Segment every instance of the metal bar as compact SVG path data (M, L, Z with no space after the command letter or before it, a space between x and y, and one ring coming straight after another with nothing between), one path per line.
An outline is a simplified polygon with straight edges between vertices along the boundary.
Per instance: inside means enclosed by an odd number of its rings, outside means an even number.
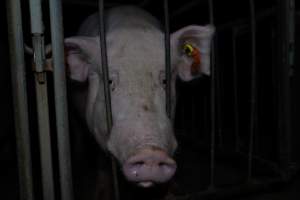
M251 58L252 62L251 67L251 97L250 104L251 102L250 121L250 134L249 139L248 160L248 172L247 177L248 181L251 181L252 177L252 172L253 162L252 164L253 158L253 154L254 136L256 131L257 119L257 83L256 85L257 80L256 75L257 77L256 66L256 30L255 9L255 5L254 0L249 0L250 9L251 25Z
M63 30L63 26L62 5L61 0L49 0L50 16L51 33L52 49L53 60L54 74L54 84L55 100L56 120L58 153L59 165L60 186L61 198L63 200L73 200L72 167L71 169L70 147L69 131L68 110L66 90L66 83L64 53Z
M278 110L278 128L279 132L278 136L279 146L279 159L281 167L285 172L283 175L286 179L290 178L289 169L290 164L291 160L291 101L290 80L293 70L295 58L295 18L294 20L295 12L295 0L278 0L278 10L279 14L278 18L279 22L278 24L279 32L279 57L278 64L279 62L278 71Z
M40 145L40 156L41 162L42 180L43 196L43 200L54 200L55 196L54 188L52 155L51 154L50 132L49 117L48 103L47 88L47 84L46 75L43 73L35 73L37 98L38 122L39 137ZM43 76L43 82L40 82L41 76Z
M233 28L232 33L232 37L233 55L232 53L233 59L233 75L234 101L234 120L235 144L235 149L237 153L239 150L239 144L240 140L239 133L239 117L238 96L238 92L237 67L237 51L236 47L237 29L235 28Z
M104 88L105 101L106 109L107 132L110 133L113 123L112 115L111 100L110 88L109 81L109 73L107 55L105 28L104 9L104 0L100 0L98 1L99 11L99 21L100 33L99 31L100 41L101 61L103 78ZM111 156L113 177L114 183L113 181L114 186L115 200L119 200L120 199L119 194L119 186L117 172L117 165L116 161L113 156ZM99 71L101 70L100 68Z
M84 6L92 8L98 8L98 2L96 1L90 1L74 0L63 0L63 5L68 6ZM120 1L118 2L108 2L104 5L108 8L117 6L126 5L126 2ZM143 3L142 1L141 5Z
M30 0L29 2L30 8L31 26L31 32L34 33L43 33L43 28L42 15L41 0Z
M221 101L220 94L222 90L220 88L220 79L221 77L219 76L220 72L218 71L221 69L217 69L218 64L217 63L217 55L216 51L217 41L217 36L215 36L212 47L211 54L212 60L211 58L212 80L213 84L211 84L211 87L215 89L211 90L215 93L211 95L213 95L214 100L212 101L214 108L215 106L214 111L215 113L213 117L215 118L215 132L213 137L216 138L216 134L218 135L219 141L219 147L223 147L223 138L222 134L223 130L222 131L221 114ZM214 25L214 5L213 0L209 0L209 15L210 23Z
M249 24L249 19L243 18L242 19L234 20L230 22L223 24L217 27L218 31L223 31L227 29L231 29L233 27L240 26L244 26ZM272 7L265 10L258 12L257 12L255 17L257 22L261 21L275 14L276 8L274 7Z
M215 186L215 141L216 135L215 137L216 131L216 75L215 56L215 44L213 41L211 56L211 106L211 137L210 162L210 168L211 166L210 173L210 179L209 188L210 190L214 190ZM213 0L209 0L209 15L210 23L214 25L214 7Z
M41 0L30 0L31 31L32 35L34 57L35 73L35 82L37 105L38 119L38 124L40 147L40 151L41 167L42 177L43 199L46 200L54 200L55 196L54 189L53 171L50 133L49 114L46 73L43 70L45 59L43 29L42 13Z
M145 7L149 5L151 1L149 0L144 0L140 2L139 5L141 7Z
M28 110L26 88L25 69L24 54L23 39L22 20L21 16L22 14L21 9L20 0L6 0L7 11L8 29L10 52L11 73L12 81L14 110L14 114L16 137L16 141L18 161L19 184L20 192L20 199L25 200L33 200L34 198L33 188L32 167L31 154L30 150L31 146L29 131Z
M267 167L273 172L281 175L282 173L282 169L279 167L277 162L265 159L256 155L253 155L252 157L255 162L260 163ZM236 154L242 157L243 159L243 157L247 157L248 159L248 153L242 152L243 151L239 151L235 153L238 153Z
M171 76L172 78L171 71L171 62L170 43L170 30L169 11L169 4L168 0L164 0L164 7L165 33L165 66L166 84L166 109L168 117L171 118L171 95Z
M220 84L224 81L222 75L224 74L222 70L224 69L221 67L219 67L218 60L218 38L217 33L214 39L214 44L213 51L215 63L214 64L216 69L215 70L215 75L216 87L215 85L216 91L216 97L215 95L216 101L215 99L216 105L216 122L217 132L216 132L218 140L218 146L219 148L223 148L224 141L223 140L223 125L224 125L222 113L222 107L223 103L222 98L224 98L224 88L223 84Z
M171 18L175 18L182 15L183 13L187 12L196 6L201 3L203 3L203 1L195 0L193 1L189 1L187 2L182 6L176 10L172 13Z
M242 195L256 194L260 192L272 189L272 187L274 187L284 183L284 180L281 178L275 177L277 178L269 178L262 181L256 180L256 182L243 184L240 184L232 186L230 185L226 187L221 188L217 188L214 190L208 190L197 192L193 194L181 195L175 196L176 200L180 200L201 199L227 199L236 197L240 197Z

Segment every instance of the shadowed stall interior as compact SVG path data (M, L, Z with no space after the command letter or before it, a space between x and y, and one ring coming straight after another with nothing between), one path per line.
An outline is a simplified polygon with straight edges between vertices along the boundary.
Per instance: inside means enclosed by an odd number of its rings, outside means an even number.
M179 200L216 198L223 199L299 199L300 193L296 188L300 186L298 169L300 164L299 119L300 114L299 103L299 45L298 39L300 18L298 1L295 8L295 44L287 47L288 51L295 50L294 55L289 54L291 61L287 76L283 72L284 66L282 44L286 32L279 22L282 18L280 0L255 1L256 25L255 59L256 73L256 121L254 129L251 180L248 179L249 145L251 126L251 106L253 102L251 90L253 77L251 77L253 60L250 9L249 1L230 0L228 1L213 1L213 22L216 28L214 39L214 65L215 73L214 92L212 95L212 76L203 76L190 82L184 82L178 79L176 83L177 97L176 117L174 125L178 146L175 156L178 168L174 178L167 184L150 189L142 189L129 184L120 172L118 172L121 199L158 199ZM0 101L0 199L19 199L18 175L12 99L5 0L0 2L0 64L2 71L0 75L0 86L2 94ZM88 199L97 198L98 192L104 192L106 199L113 199L112 194L111 163L107 154L101 151L93 137L88 134L80 134L80 130L87 127L77 126L79 120L71 106L69 110L72 156L73 182L76 199L84 196ZM31 68L31 57L26 54L26 77L28 94L32 161L35 199L42 199L40 156L36 120L37 121L34 78ZM208 0L197 1L169 1L170 19L170 30L173 32L187 25L194 24L202 25L211 23ZM69 37L75 35L80 25L86 17L98 10L97 0L63 0L64 36ZM163 23L164 19L163 1L113 0L105 2L105 7L109 8L120 5L138 5L151 13ZM28 1L22 1L24 41L31 47L31 40ZM59 200L59 183L56 135L51 133L56 197ZM55 133L55 121L52 79L53 75L49 72L48 77L51 131ZM50 43L50 28L47 3L43 3L45 30L45 44ZM102 176L97 169L101 164L109 173ZM212 117L215 124L215 139L212 144ZM211 156L214 150L214 168L212 168ZM99 183L97 176L107 177ZM82 194L83 191L91 191L89 195ZM214 102L214 114L212 115L212 102ZM104 160L94 159L101 156ZM283 84L288 79L288 85ZM211 177L213 171L213 184Z

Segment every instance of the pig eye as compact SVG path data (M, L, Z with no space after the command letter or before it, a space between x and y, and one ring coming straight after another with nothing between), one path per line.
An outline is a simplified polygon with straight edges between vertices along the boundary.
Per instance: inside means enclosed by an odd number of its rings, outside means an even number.
M119 79L118 73L116 72L112 72L109 80L109 84L112 92L113 91L115 90L117 85L118 85Z
M159 78L160 84L160 86L161 84L164 89L166 85L166 77L164 76L166 76L164 71L160 71Z
M110 79L109 82L109 84L112 92L113 91L115 90L115 85L114 81Z

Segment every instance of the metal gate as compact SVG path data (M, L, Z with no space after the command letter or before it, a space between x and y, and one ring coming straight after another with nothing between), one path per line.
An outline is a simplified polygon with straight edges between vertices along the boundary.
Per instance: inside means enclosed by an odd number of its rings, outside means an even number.
M162 20L165 28L166 66L166 108L169 115L171 98L170 79L170 32L190 19L192 23L209 23L215 25L217 32L215 36L212 51L211 77L205 77L190 83L177 82L179 93L175 125L179 142L178 165L182 165L175 179L179 188L172 193L172 199L197 199L204 196L222 197L264 189L277 183L283 183L291 179L296 168L291 157L291 114L290 73L294 66L295 35L295 0L286 0L268 1L264 3L252 0L228 3L238 14L231 14L231 20L223 20L220 8L227 3L212 0L200 1L190 1L186 3L178 3L165 0L161 3L157 3L163 10ZM41 188L44 200L73 200L72 171L70 156L70 147L65 75L64 62L62 1L58 0L45 1L37 0L28 0L30 9L32 49L33 59L33 70L35 85L35 96L37 115L37 124L39 136L39 149L41 172ZM6 0L7 12L14 107L15 126L19 173L20 199L33 200L36 196L33 187L31 144L28 110L28 100L33 98L28 96L24 52L24 36L22 24L21 0ZM107 127L109 132L112 123L104 23L104 6L106 2L100 1L65 1L65 3L88 5L99 10L101 52L106 104ZM54 72L53 77L55 108L55 122L56 130L51 130L51 119L49 118L48 83L45 66L45 38L51 36L51 40ZM115 199L122 199L122 193L119 193L119 186L115 161L112 159L113 166ZM56 133L57 150L52 150L50 131ZM50 32L45 32L42 14L50 23ZM148 7L156 3L144 0L139 6ZM49 8L49 18L41 9L46 3ZM195 171L191 170L192 175L187 174L190 165L194 165ZM53 152L58 154L58 163L53 161ZM116 1L116 5L128 3ZM192 159L188 161L186 155L191 155ZM232 7L242 4L241 8ZM195 182L190 188L189 182ZM197 8L201 11L198 17ZM228 176L234 177L232 181ZM203 173L197 174L197 170Z

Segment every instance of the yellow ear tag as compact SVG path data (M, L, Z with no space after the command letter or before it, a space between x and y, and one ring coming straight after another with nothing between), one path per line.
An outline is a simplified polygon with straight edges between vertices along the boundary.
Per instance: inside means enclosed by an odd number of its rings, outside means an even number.
M186 55L187 54L188 56L192 56L193 55L194 47L190 44L184 44L183 49Z
M194 75L198 75L201 71L201 55L200 50L194 47L190 44L186 43L185 45L184 43L183 49L185 54L192 58L193 62L191 65L191 74Z

